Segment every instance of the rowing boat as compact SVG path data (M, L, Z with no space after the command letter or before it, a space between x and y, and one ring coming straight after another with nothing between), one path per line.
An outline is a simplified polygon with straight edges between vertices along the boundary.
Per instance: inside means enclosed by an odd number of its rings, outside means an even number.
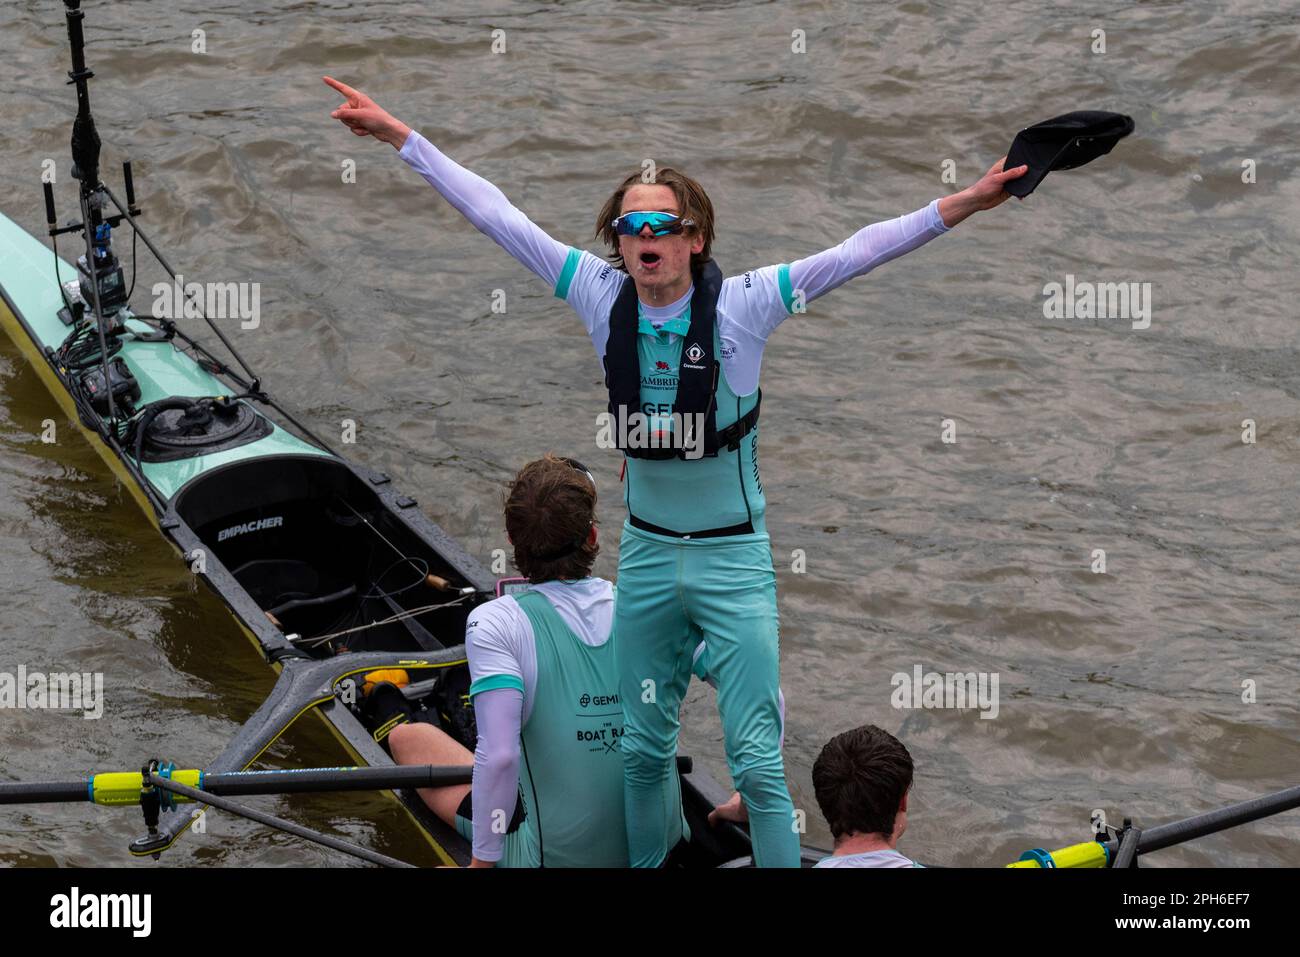
M385 475L348 460L276 403L214 320L197 310L230 355L221 359L172 320L135 313L112 244L112 230L129 226L179 284L177 273L141 228L130 164L124 166L125 203L98 176L98 141L89 107L80 0L64 0L79 104L73 136L74 177L79 180L80 221L58 226L53 187L45 184L47 221L54 251L0 212L0 323L69 418L135 498L149 520L220 600L280 677L268 699L219 757L205 765L212 773L248 769L284 731L307 712L323 717L358 766L389 767L394 762L366 713L362 688L369 673L404 672L404 692L415 708L436 709L443 726L473 751L474 728L463 636L468 613L496 593L495 579ZM748 838L742 827L709 828L704 815L728 796L717 782L679 761L688 821L696 837L685 862L712 866L750 853ZM468 846L409 790L396 793L443 862L466 863ZM156 856L175 842L195 818L174 808L163 813L156 830L132 843L132 854ZM79 236L85 251L75 264L58 257L58 235Z

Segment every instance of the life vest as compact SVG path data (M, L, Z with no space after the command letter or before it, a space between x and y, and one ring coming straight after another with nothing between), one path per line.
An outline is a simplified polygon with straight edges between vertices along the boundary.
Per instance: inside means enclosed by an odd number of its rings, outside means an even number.
M761 393L752 410L722 430L716 429L717 394L721 365L715 354L716 309L723 278L720 270L712 259L695 272L688 333L682 337L678 384L672 410L674 418L686 428L692 428L702 414L705 431L702 447L704 457L716 457L722 447L734 452L758 423ZM611 309L608 338L603 362L609 399L608 410L615 422L627 421L631 414L642 412L640 360L637 345L639 320L638 299L635 283L628 275ZM677 440L672 447L630 447L622 429L614 429L616 445L631 458L660 459L678 458L689 461L686 450L695 443Z

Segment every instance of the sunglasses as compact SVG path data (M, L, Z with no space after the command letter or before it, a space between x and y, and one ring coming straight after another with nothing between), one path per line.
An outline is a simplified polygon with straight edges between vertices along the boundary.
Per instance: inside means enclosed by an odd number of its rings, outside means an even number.
M647 225L651 228L653 235L658 236L681 233L687 228L695 225L694 220L681 218L676 214L659 211L639 211L626 213L611 221L611 226L618 235L638 236Z
M568 465L575 470L584 474L594 488L596 485L594 477L590 470L580 462L575 459L564 457L559 457L561 461Z

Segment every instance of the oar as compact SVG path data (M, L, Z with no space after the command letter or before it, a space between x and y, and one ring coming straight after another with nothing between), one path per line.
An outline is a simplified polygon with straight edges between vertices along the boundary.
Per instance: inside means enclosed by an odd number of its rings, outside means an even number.
M1138 848L1139 854L1164 848L1289 810L1300 808L1300 784L1274 793L1242 802L1176 822L1147 828L1142 833Z
M1136 856L1165 848L1300 807L1300 785L1292 787L1178 821L1141 830L1127 826L1118 837L1105 842L1091 841L1049 852L1039 849L1028 851L1018 861L1006 866L1014 868L1046 867L1051 868L1125 867L1134 866Z
M410 766L391 767L343 767L294 770L268 770L207 772L200 770L172 770L163 774L168 781L200 790L209 795L229 796L442 787L471 783L472 766ZM82 779L46 782L0 783L0 805L75 802L87 801L106 806L137 805L146 786L142 772L102 772Z

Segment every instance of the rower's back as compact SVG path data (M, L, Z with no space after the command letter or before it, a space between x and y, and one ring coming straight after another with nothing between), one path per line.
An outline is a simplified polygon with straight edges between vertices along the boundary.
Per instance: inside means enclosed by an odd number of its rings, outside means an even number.
M605 642L595 645L583 640L567 625L544 590L533 589L514 597L532 628L536 657L536 682L530 712L521 730L520 794L527 810L520 834L533 844L541 867L627 867L628 855L623 796L623 762L620 747L624 721L619 695L612 627ZM610 587L608 582L592 578L582 583L550 583L546 591L596 583Z
M490 821L473 814L474 846L502 866L627 867L629 862L627 825L624 810L624 703L620 700L614 586L590 573L599 550L595 517L596 493L594 476L579 462L548 455L524 466L510 486L503 511L516 567L531 586L477 607L466 625L466 644L479 737L475 760L474 802L497 807L511 804L509 789L517 784L524 811L522 822ZM681 806L679 784L675 775L666 785L663 800ZM681 829L673 828L670 844L689 833L683 819Z

